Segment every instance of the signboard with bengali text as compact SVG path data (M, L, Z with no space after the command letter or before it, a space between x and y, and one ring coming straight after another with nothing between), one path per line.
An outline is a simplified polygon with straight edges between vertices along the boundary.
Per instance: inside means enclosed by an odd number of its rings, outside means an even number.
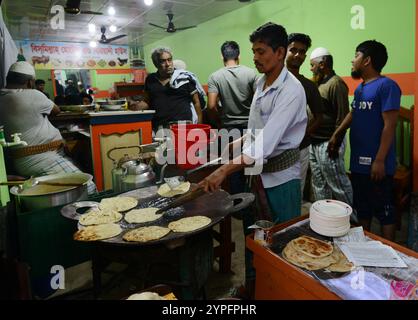
M127 45L103 45L99 44L94 49L86 43L45 42L39 41L16 41L17 48L26 60L34 65L35 69L130 69L129 56L129 50Z

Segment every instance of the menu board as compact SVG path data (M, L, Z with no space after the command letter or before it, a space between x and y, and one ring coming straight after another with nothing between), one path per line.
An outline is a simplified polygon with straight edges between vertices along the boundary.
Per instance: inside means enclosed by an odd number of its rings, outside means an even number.
M90 47L88 43L43 42L39 41L16 41L17 48L19 49L19 60L25 60L34 65L35 69L130 69L128 45L103 45L99 44L94 48Z

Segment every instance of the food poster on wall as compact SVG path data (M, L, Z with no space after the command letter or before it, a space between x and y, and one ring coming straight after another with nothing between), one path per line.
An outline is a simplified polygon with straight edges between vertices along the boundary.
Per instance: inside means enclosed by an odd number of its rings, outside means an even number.
M19 50L19 60L25 60L33 64L36 69L126 69L130 69L129 58L129 53L128 46L122 45L102 45L98 44L95 48L90 47L89 44L77 43L51 42L23 41L15 41Z

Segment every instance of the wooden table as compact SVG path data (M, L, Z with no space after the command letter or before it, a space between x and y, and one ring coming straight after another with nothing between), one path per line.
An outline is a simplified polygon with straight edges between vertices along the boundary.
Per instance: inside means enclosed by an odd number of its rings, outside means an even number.
M232 253L235 252L235 244L232 240L231 215L227 215L219 224L219 232L213 229L213 237L219 244L214 247L214 257L219 259L219 273L227 273L231 272L232 262ZM214 171L220 165L213 165L190 174L187 178L188 181L192 183L198 183ZM166 176L174 176L178 175L183 176L186 172L174 165L167 166ZM228 178L222 185L222 189L230 193L229 183L228 185Z
M341 298L331 291L317 280L307 274L296 266L288 262L265 247L261 245L253 239L253 234L246 237L246 246L254 253L253 264L256 270L256 278L255 299L261 300L341 300ZM396 250L412 257L418 258L418 253L382 238L369 232L365 231L367 236L390 246ZM307 219L307 215L305 215L273 227L273 233L292 225L301 220Z

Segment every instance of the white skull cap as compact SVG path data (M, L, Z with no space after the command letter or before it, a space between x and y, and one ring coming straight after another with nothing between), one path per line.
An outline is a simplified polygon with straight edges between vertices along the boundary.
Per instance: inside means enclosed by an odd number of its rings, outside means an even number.
M322 47L318 47L313 50L310 56L310 58L311 60L316 58L324 56L328 56L331 55L329 51L326 48Z
M33 66L29 63L25 61L18 61L11 65L9 72L14 72L31 76L34 78L35 78L35 70Z

